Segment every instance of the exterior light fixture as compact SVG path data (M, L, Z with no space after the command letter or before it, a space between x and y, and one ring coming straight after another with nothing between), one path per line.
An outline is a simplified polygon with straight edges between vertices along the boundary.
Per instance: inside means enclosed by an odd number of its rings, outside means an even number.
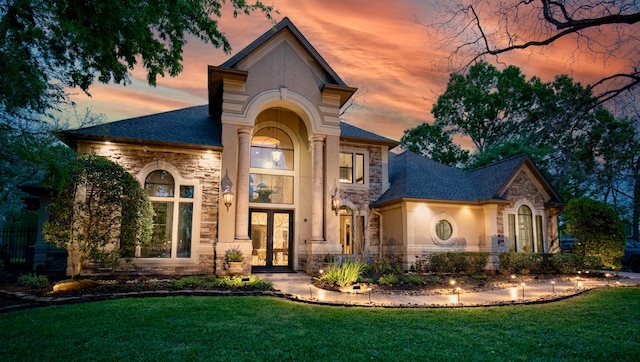
M555 295L555 281L551 281L552 289L552 294Z
M228 188L227 187L223 192L223 200L228 212L233 200L234 194L231 190L229 186Z
M227 208L227 212L229 211L229 207L232 205L234 194L232 191L232 188L233 184L231 180L228 175L228 171L227 169L225 175L221 180L221 187L224 191L222 193L222 197L224 204Z
M457 304L460 305L460 293L461 289L460 287L456 287L457 299Z
M521 283L522 289L522 298L525 299L525 283Z
M335 211L336 217L339 213L339 211L342 200L338 193L336 191L336 193L332 195L331 199L332 209Z

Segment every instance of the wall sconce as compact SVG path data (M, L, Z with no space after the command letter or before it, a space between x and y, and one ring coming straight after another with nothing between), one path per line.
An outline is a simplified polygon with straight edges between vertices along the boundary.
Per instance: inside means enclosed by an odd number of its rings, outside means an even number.
M228 171L227 169L225 175L221 180L221 187L224 191L222 193L222 197L224 204L227 208L227 212L229 211L229 207L232 205L234 194L232 191L232 188L233 184L228 175Z
M342 202L342 200L338 193L336 193L331 197L332 208L335 212L336 216L339 214L339 210Z
M229 186L223 192L222 196L223 196L224 205L226 206L227 210L228 213L229 209L229 208L232 204L233 199L234 195Z

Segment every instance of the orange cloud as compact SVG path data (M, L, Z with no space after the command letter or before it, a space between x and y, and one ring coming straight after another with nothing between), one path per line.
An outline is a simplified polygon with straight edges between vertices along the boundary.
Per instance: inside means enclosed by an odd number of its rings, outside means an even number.
M361 94L355 97L357 104L344 114L344 119L350 123L398 140L404 131L432 119L430 111L437 98L445 89L449 74L440 66L449 53L434 46L435 35L411 20L416 15L427 20L436 13L431 2L405 0L390 2L363 0L275 0L274 5L280 13L275 15L278 20L288 16L311 43L339 75L351 85L359 88ZM184 70L177 78L158 78L158 86L154 88L146 85L145 70L137 69L132 72L133 82L131 86L98 85L91 88L92 98L77 96L76 101L83 106L90 106L95 112L104 113L109 121L207 103L206 65L219 65L266 31L272 24L258 13L249 16L241 15L235 19L230 15L228 3L223 10L224 15L218 24L233 45L233 52L229 55L192 37L184 50ZM586 61L568 64L564 42L555 48L536 54L522 52L505 55L501 60L520 66L528 77L535 75L551 81L556 74L573 72L574 80L586 83L593 82L602 71L602 64Z

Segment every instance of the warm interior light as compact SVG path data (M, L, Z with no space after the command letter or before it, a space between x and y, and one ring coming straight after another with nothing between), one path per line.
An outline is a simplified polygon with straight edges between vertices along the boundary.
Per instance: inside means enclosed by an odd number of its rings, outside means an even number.
M223 196L224 205L226 206L227 210L228 212L229 210L229 208L232 204L234 194L233 193L229 187L227 187L223 192L222 196Z
M272 159L273 162L275 166L279 166L282 156L282 152L279 148L275 148L275 149L271 151Z

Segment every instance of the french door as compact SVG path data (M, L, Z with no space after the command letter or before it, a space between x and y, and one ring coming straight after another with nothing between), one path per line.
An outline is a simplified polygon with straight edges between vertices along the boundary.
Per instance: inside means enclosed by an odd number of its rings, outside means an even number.
M252 256L252 267L253 271L285 271L292 270L293 266L293 211L287 210L250 209L250 227L249 234L252 240L253 247Z

